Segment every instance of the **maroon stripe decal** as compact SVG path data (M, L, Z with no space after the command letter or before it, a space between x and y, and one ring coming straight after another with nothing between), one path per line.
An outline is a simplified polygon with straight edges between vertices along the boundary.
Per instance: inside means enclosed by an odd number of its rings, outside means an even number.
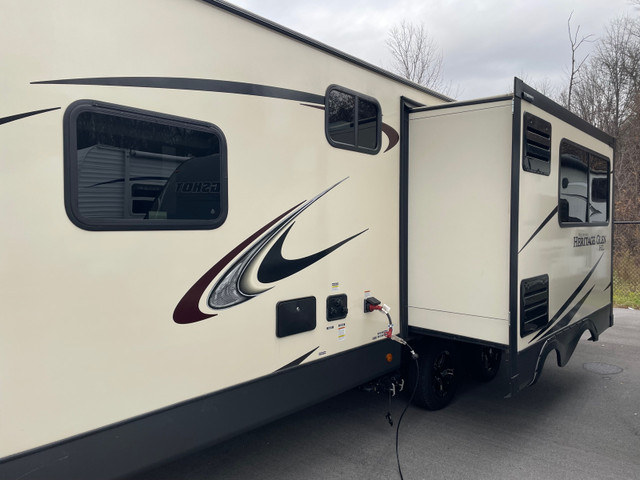
M187 292L182 298L174 310L173 317L174 321L179 324L187 324L197 322L218 315L214 314L203 313L199 308L199 303L200 299L207 288L219 273L237 256L249 245L257 238L272 226L292 211L304 203L303 202L291 208L267 224L245 240L225 256L200 278Z
M382 123L382 131L386 134L389 139L389 144L385 151L386 152L396 146L399 141L399 133L392 127L386 123Z

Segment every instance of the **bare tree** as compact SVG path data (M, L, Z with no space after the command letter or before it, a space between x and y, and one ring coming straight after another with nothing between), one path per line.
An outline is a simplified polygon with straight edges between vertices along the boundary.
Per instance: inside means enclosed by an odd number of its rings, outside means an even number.
M640 42L635 34L638 30L638 22L627 17L620 17L609 25L604 36L598 40L594 53L583 71L579 75L579 81L575 88L577 113L614 136L618 136L621 128L631 113L638 90L638 76L640 68Z
M442 74L443 60L443 54L435 40L429 36L424 26L403 21L400 25L393 27L390 31L386 43L393 57L391 69L401 76L426 87L444 94L450 90L450 85L445 84Z
M556 97L557 91L555 86L551 80L547 77L538 80L532 81L532 87L544 95L552 98Z
M578 73L572 96L573 109L575 113L617 138L615 156L614 178L616 203L615 210L617 218L628 220L640 219L640 149L638 140L640 133L640 20L620 17L609 24L604 35L597 42L591 56ZM620 245L637 240L631 238L623 239L624 235L618 231Z
M576 80L576 77L583 66L589 55L583 57L580 61L575 58L578 50L583 43L591 41L590 38L594 36L591 34L578 39L580 28L579 24L574 34L572 33L571 22L573 11L572 11L567 21L568 31L571 48L571 67L569 75L569 81L566 99L566 108L572 111L572 96L574 84Z

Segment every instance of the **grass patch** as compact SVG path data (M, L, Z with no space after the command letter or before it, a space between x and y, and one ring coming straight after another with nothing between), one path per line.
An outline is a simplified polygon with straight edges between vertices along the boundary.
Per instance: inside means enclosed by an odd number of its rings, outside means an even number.
M630 307L636 309L640 309L640 294L636 292L626 292L618 293L614 290L613 298L613 302L615 307Z
M615 307L630 307L636 309L640 309L640 287L634 282L626 281L614 275L613 302Z

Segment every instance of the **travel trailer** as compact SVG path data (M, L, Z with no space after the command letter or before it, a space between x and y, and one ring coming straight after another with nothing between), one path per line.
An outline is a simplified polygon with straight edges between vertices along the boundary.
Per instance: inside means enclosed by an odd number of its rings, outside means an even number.
M0 139L0 194L4 227L0 233L2 316L0 336L0 478L115 478L207 446L402 368L411 358L401 339L418 351L419 374L410 369L408 379L418 382L415 403L435 410L451 401L460 367L455 358L469 354L483 377L493 378L501 361L512 395L536 381L549 352L564 366L585 331L594 339L613 323L611 286L613 140L516 79L510 95L459 103L218 0L2 1Z

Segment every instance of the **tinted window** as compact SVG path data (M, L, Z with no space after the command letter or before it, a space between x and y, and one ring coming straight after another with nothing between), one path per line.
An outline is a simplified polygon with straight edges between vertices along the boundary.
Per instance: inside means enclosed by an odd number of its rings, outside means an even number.
M75 223L83 228L94 229L123 229L214 228L223 222L227 212L226 155L224 138L218 129L210 125L118 107L102 107L81 103L72 106L66 116L67 142L67 209Z
M585 149L566 141L561 142L560 152L559 218L562 224L600 224L608 222L609 216L609 161Z
M326 96L326 135L331 145L338 148L343 148L373 154L378 153L380 146L381 124L379 104L373 99L339 87L330 87Z
M589 222L606 222L609 220L608 213L609 186L609 165L607 161L594 155L590 155L590 195Z
M369 149L375 149L377 145L378 111L377 106L373 103L362 99L358 99L358 146Z
M355 146L356 138L355 119L356 115L355 102L355 96L334 90L330 92L327 111L328 117L328 131L330 138L336 142Z

